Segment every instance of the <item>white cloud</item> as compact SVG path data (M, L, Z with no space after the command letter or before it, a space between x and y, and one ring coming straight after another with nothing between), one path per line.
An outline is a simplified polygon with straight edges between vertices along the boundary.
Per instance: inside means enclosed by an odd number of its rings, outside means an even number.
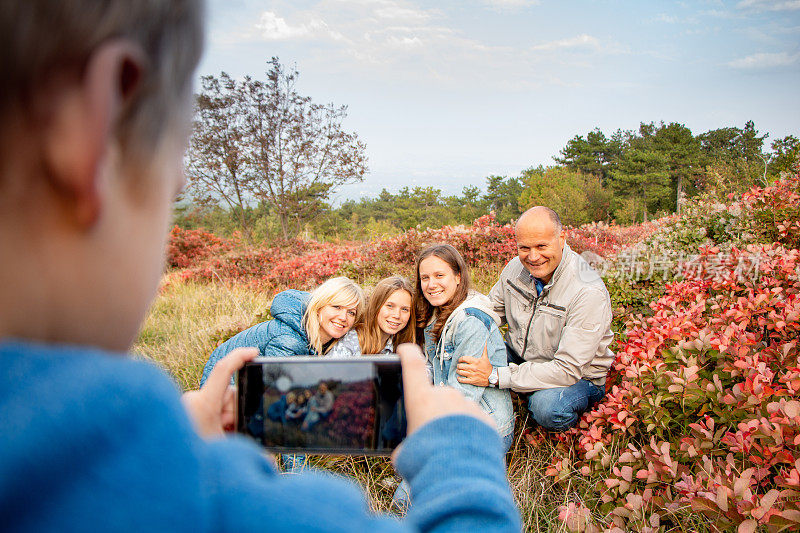
M411 0L318 0L302 9L293 9L287 4L281 9L259 10L259 14L249 25L249 30L230 33L232 41L289 41L309 45L327 62L334 62L339 65L352 64L356 68L367 68L387 76L423 80L438 84L462 86L499 86L507 90L531 90L546 86L568 86L556 72L565 65L581 69L592 66L588 55L628 53L621 45L584 34L549 42L507 45L504 40L485 40L452 26L452 21L440 9L423 7ZM519 0L492 1L492 5L523 5Z
M714 9L703 12L702 14L711 17L726 20L733 20L745 18L745 15L741 13L736 13L732 11L728 11L717 9Z
M783 52L778 53L758 53L749 55L745 57L734 60L728 63L728 66L739 69L753 70L758 69L766 69L790 66L800 62L800 53L790 54Z
M680 22L680 18L662 13L658 15L657 15L654 20L658 22L672 23L676 23Z
M747 9L757 11L777 11L796 10L800 9L800 0L743 0L738 3L736 7L740 9Z
M305 24L291 25L283 18L270 11L264 11L255 25L255 29L260 38L267 40L286 40L310 37L322 37L327 36L337 40L341 38L341 34L330 30L325 22L321 20L313 19Z
M582 34L575 37L543 43L531 47L532 50L539 51L547 51L559 49L582 48L600 49L601 47L600 41L596 38L587 34Z
M407 48L413 48L417 47L422 46L423 43L418 36L407 37L409 36L401 37L396 37L392 36L387 39L387 43L398 47Z

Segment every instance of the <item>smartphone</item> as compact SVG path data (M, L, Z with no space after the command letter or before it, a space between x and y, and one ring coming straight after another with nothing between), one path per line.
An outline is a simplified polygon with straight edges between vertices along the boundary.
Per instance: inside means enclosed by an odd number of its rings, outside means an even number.
M269 451L350 455L389 455L406 435L406 417L403 399L401 368L399 358L392 354L343 359L321 358L317 356L260 357L245 365L238 373L237 431L253 438Z

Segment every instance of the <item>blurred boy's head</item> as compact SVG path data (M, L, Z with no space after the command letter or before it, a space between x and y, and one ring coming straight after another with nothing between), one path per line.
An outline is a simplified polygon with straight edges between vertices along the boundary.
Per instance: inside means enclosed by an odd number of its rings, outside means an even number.
M202 0L29 0L0 4L0 71L4 73L0 86L0 258L0 337L17 337L59 342L93 344L112 349L126 349L133 339L159 279L172 200L182 185L183 152L190 125L192 80L202 43Z

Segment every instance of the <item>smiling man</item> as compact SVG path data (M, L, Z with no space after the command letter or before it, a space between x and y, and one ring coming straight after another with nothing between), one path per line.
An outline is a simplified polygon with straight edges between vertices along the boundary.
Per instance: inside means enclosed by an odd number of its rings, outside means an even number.
M576 425L581 414L604 396L606 375L615 355L608 348L614 336L610 328L612 316L609 294L600 276L575 252L565 243L565 232L558 216L551 208L537 206L523 213L515 227L518 255L507 264L490 293L494 309L508 324L506 342L509 359L508 367L492 367L487 358L462 357L458 364L459 381L476 385L508 388L521 393L529 393L528 408L538 424L549 430L564 431Z

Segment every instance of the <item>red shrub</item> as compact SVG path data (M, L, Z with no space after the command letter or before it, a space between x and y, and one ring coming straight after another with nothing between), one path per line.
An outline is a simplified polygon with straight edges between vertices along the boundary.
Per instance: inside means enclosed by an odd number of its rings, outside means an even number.
M800 174L795 174L779 180L771 186L763 188L756 186L743 196L740 202L743 211L749 215L750 219L749 230L766 242L779 242L790 248L800 248Z
M289 241L268 248L256 249L247 249L211 259L193 268L185 270L182 274L183 279L201 281L220 281L242 283L257 289L269 290L285 288L310 289L336 273L344 261L354 261L361 256L360 246L352 243L332 244L298 240Z
M722 257L717 248L703 249L699 259L687 268L685 280L668 286L666 295L651 305L655 316L630 320L626 340L620 348L606 399L584 417L569 435L580 453L577 468L585 474L596 473L603 477L594 496L605 519L620 527L644 527L653 520L678 525L684 512L691 510L705 514L724 527L762 523L775 531L784 525L800 525L800 402L794 399L800 392L800 279L800 251L773 245L736 250ZM554 464L548 472L560 476L563 465Z
M412 228L399 236L374 243L373 256L396 264L413 265L419 252L425 247L432 244L445 243L453 245L471 266L476 267L486 264L505 262L516 254L513 225L497 225L493 213L476 219L472 226L445 226L439 229L428 229L421 231Z
M227 253L236 245L235 241L231 241L202 230L184 230L175 225L170 233L167 250L167 267L172 268L186 268L195 266L207 259Z
M375 422L376 415L372 401L372 382L362 382L349 383L341 386L334 403L333 409L324 430L328 436L338 442L351 442L355 445L359 445L370 440L372 436L372 428Z
M674 220L675 216L671 216L649 222L628 226L621 226L614 224L607 224L600 222L586 224L576 228L571 227L567 228L567 241L572 249L579 253L586 251L592 251L604 258L608 258L614 255L622 248L636 243L648 237L660 229L666 224Z
M412 229L396 237L375 243L373 256L398 264L413 265L417 255L425 246L438 243L447 243L453 245L462 255L469 265L478 268L489 265L503 265L517 254L514 228L512 224L498 225L493 213L476 219L472 226L445 226L439 229L429 229L422 231ZM577 228L567 227L567 242L578 254L588 249L606 258L612 255L622 247L639 241L659 229L666 219L628 227L598 223L587 224Z

